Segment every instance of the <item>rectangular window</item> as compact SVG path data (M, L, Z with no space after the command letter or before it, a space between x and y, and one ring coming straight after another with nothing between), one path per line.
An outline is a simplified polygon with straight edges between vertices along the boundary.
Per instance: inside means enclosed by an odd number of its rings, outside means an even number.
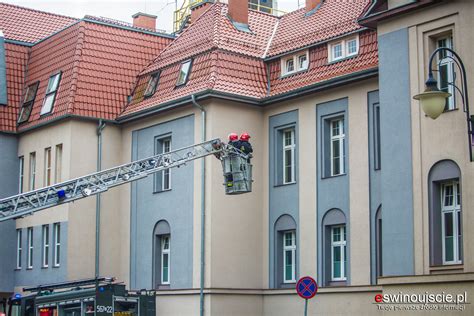
M55 267L59 267L60 265L60 255L61 241L60 236L61 238L60 231L60 223L55 223L53 226L54 242L53 259L53 263Z
M28 86L25 92L23 103L18 119L18 124L28 121L29 118L31 113L34 102L39 84L39 81Z
M35 189L35 185L36 169L36 154L37 153L34 152L30 153L29 170L29 189L30 191Z
M155 93L158 83L160 75L160 73L158 72L151 75L147 85L144 96L145 98L150 97Z
M304 51L293 55L287 56L281 59L281 74L282 76L290 74L308 69L309 64L308 62L309 58L308 51Z
M48 114L52 111L54 104L61 77L61 72L58 73L53 75L49 78L48 85L46 91L46 93L41 110L40 115Z
M330 121L330 152L331 172L331 176L335 176L337 175L344 174L345 170L345 148L344 144L345 140L344 125L344 118L338 118Z
M454 62L452 58L452 54L446 51L440 51L438 57L438 64L439 66L438 79L440 90L451 94L451 96L446 100L445 111L455 109L455 92L453 84L455 78L454 67ZM437 40L437 48L444 47L448 48L453 49L453 43L452 36L448 36Z
M346 257L346 229L344 224L340 226L335 226L331 228L331 257L332 281L345 281L346 279L347 264Z
M16 269L21 269L22 267L22 229L18 229L16 230L17 236L17 243L16 260Z
M462 261L461 255L462 239L461 212L461 206L459 186L459 182L455 181L442 184L442 194L441 199L442 211L442 235L443 257L443 264L460 264Z
M295 129L287 129L282 131L283 135L282 140L283 138L283 184L295 183Z
M21 193L23 192L24 174L24 157L22 156L20 157L19 158L19 187L18 192Z
M165 235L161 236L161 284L170 284L170 236L168 235Z
M291 231L289 232L284 232L283 237L283 260L284 258L283 267L283 283L292 283L296 282L296 240L295 231Z
M374 137L374 166L375 170L380 170L381 168L381 143L380 136L381 138L380 119L380 107L379 103L375 103L373 109L374 120L373 124L374 132L373 131Z
M51 185L51 147L49 147L45 149L44 162L44 186L48 186Z
M43 225L42 228L42 267L48 267L49 263L49 249L50 245L49 236L49 225Z
M170 169L165 169L164 171L163 169L162 182L162 189L165 190L170 190L171 188L171 178ZM162 151L163 153L167 153L171 151L171 140L169 137L168 139L164 139L162 142L162 147L163 145Z
M354 36L348 37L341 40L339 38L338 40L328 44L328 62L332 62L340 60L357 55L359 51L359 39L358 34Z
M186 84L189 77L189 75L191 67L192 60L187 60L181 64L181 66L177 81L176 86L178 86Z
M55 183L60 183L62 180L62 153L63 149L62 144L58 144L57 146L56 144L55 161Z
M27 230L27 267L28 269L32 269L33 267L33 227L28 227Z

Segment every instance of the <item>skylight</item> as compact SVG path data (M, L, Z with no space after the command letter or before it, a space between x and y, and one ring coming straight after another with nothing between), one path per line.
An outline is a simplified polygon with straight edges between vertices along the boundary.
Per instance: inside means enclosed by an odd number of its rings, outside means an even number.
M177 81L176 86L185 85L187 82L191 68L191 66L192 60L187 60L181 64L181 66Z
M151 97L156 91L160 75L160 74L158 71L157 73L151 74L146 90L145 89L144 97Z
M51 112L56 98L56 95L61 77L61 72L58 73L53 75L49 78L49 80L48 85L46 91L46 93L42 108L40 114L41 115L43 115Z

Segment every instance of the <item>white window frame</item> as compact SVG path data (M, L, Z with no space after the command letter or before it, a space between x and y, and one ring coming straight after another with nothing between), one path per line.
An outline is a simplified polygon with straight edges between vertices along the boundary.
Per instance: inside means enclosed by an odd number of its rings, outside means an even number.
M19 159L19 193L23 193L24 179L24 156L20 156Z
M50 242L49 229L49 225L43 225L42 228L42 267L46 269L49 265L49 254Z
M44 98L42 107L40 113L40 115L51 113L54 107L54 104L56 100L57 91L58 91L61 79L61 72L56 73L51 76L50 76L46 90L46 93ZM52 102L48 103L48 99L49 101L51 97L52 98Z
M29 164L29 192L35 189L36 168L36 152L31 152L29 156L30 159Z
M63 150L63 146L62 144L58 144L55 148L55 177L54 179L55 183L59 183L61 182L62 174L62 160Z
M51 147L47 147L49 148L45 148L44 155L44 186L48 186L51 185L52 175L52 156Z
M27 230L27 269L32 269L33 267L33 252L34 248L33 241L33 227L28 227Z
M171 171L168 167L168 169L163 170L162 179L162 191L171 190ZM166 139L162 139L162 154L167 153L171 151L171 138L164 138Z
M54 223L53 226L54 242L53 261L53 266L55 267L59 267L60 265L60 248L61 244L60 235L61 237L60 228L60 223ZM59 256L58 254L59 252Z
M345 255L347 245L346 236L346 225L337 225L331 227L331 281L347 281L347 273L345 265L346 260ZM341 268L341 272L340 277L335 277L334 264L334 259L335 247L340 247ZM336 228L340 228L340 240L335 242L334 238L334 232Z
M355 34L345 38L336 40L332 42L328 43L328 61L331 62L335 62L347 58L358 55L360 46L359 43L359 34ZM347 52L349 48L348 43L353 40L357 41L356 42L356 51L352 53ZM341 56L337 57L334 56L334 49L337 45L341 45Z
M306 70L309 68L309 52L310 51L306 50L305 51L301 51L292 55L283 57L281 59L281 74L282 76L286 76L295 73ZM300 66L299 59L303 56L307 57L306 58L306 63L302 66ZM292 61L293 66L293 70L288 70L288 61Z
M330 158L331 176L335 176L345 174L345 135L344 120L343 116L338 118L329 120L330 136ZM334 159L335 161L333 145L334 142L338 142L339 152L340 153L339 160L339 173L335 174L335 166ZM337 122L340 133L336 135L333 132L333 122Z
M287 232L283 232L283 283L295 283L296 281L296 232L294 231L285 231ZM292 260L291 269L291 279L286 279L286 270L287 266L286 261L286 256L287 252L291 252L291 262ZM286 238L287 234L291 236L291 245L286 245Z
M283 157L282 162L283 160L283 184L288 184L295 183L295 165L296 167L295 158L295 151L296 147L295 140L295 129L293 128L289 128L291 129L286 129L282 130L282 146L283 150L282 151ZM287 150L291 152L290 158L291 156L291 166L290 164L291 171L290 173L291 179L286 179L286 169L287 165L286 154ZM286 134L290 132L291 142L289 145L286 145Z
M442 229L442 254L443 264L447 265L454 264L462 264L461 255L459 252L459 244L461 241L459 240L460 232L462 232L462 227L459 226L458 217L462 215L461 210L460 192L459 181L452 181L441 184L442 191L441 198L441 215L442 223L441 221ZM449 261L446 260L446 244L445 240L446 236L445 225L445 214L451 214L452 218L453 244L453 260ZM446 189L448 186L452 186L453 190L452 191L453 195L452 199L453 203L447 206L445 205Z
M171 246L170 239L170 235L162 235L160 239L161 245L161 284L165 285L170 284L170 244ZM167 281L164 281L164 258L166 254L167 256L168 269L167 272ZM166 246L165 240L169 241L168 242L168 247L169 248L165 249L165 244Z
M441 72L440 70L442 66L447 66L448 71L447 72L447 79L448 83L450 82L454 82L454 62L452 58L448 57L442 58L444 59L439 60L439 54L438 56L439 63L438 66L438 82L441 83ZM448 91L451 95L447 100L447 110L452 110L456 108L455 101L455 89L453 85L448 85ZM441 37L436 39L436 48L439 48L439 42L446 39L446 45L445 47L453 49L453 39L451 35L447 35L449 36ZM452 53L445 51L446 56L450 56Z
M22 229L18 229L16 230L17 234L17 242L16 259L16 269L21 269L22 267Z
M185 85L187 82L188 81L191 70L192 64L192 60L190 59L181 63L180 69L178 74L178 78L176 83L176 87L177 86Z

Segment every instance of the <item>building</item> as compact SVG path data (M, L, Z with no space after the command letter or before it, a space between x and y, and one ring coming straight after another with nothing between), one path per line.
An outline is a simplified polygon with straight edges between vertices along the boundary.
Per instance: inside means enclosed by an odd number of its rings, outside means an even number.
M65 179L217 137L224 139L230 131L249 132L254 149L254 192L239 196L224 195L220 162L214 157L157 175L109 190L98 200L94 197L43 211L16 221L2 223L9 243L4 250L12 260L0 270L10 280L1 290L8 293L25 285L93 276L97 272L115 276L133 289L157 288L157 314L197 314L201 307L206 315L284 315L303 312L304 302L294 294L295 282L303 275L314 275L321 287L308 312L316 314L379 314L374 298L377 293L468 293L468 302L473 289L474 249L469 245L474 171L466 141L467 128L460 95L447 85L444 77L459 80L454 62L445 56L440 61L439 82L455 96L447 101L446 110L436 122L425 116L413 96L424 88L430 53L438 46L453 47L464 60L469 78L473 71L470 53L474 48L472 36L474 5L471 1L335 0L307 1L306 7L279 17L247 8L247 2L230 0L228 4L204 2L191 11L191 22L176 38L114 21L90 17L79 20L50 16L51 25L61 25L39 39L14 39L2 21L5 40L8 112L2 140L11 144L0 168L10 172L1 195L15 194L7 189L54 182L57 171ZM12 73L17 63L29 69L14 85ZM23 64L8 58L12 49L24 50ZM49 95L56 94L50 113L41 114ZM54 269L58 231L60 235L60 268ZM30 116L17 125L20 109L27 109L31 101ZM0 9L45 14L3 4ZM137 20L148 23L154 18L142 13ZM25 87L38 91L32 102ZM100 226L95 225L96 208L100 210ZM49 267L41 270L46 253ZM97 248L100 260L94 263ZM471 305L462 305L469 314Z

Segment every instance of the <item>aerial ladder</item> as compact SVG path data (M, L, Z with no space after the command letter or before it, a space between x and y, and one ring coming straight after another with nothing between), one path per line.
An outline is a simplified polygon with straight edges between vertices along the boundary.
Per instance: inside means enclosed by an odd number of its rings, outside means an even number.
M213 155L221 161L224 175L225 194L232 195L252 192L252 167L249 156L233 146L222 142L218 138L201 143L159 154L105 170L28 192L23 193L0 200L0 222L12 219L16 219L31 215L44 209L71 202L104 192L113 187L139 180L157 172L185 165L191 161Z

